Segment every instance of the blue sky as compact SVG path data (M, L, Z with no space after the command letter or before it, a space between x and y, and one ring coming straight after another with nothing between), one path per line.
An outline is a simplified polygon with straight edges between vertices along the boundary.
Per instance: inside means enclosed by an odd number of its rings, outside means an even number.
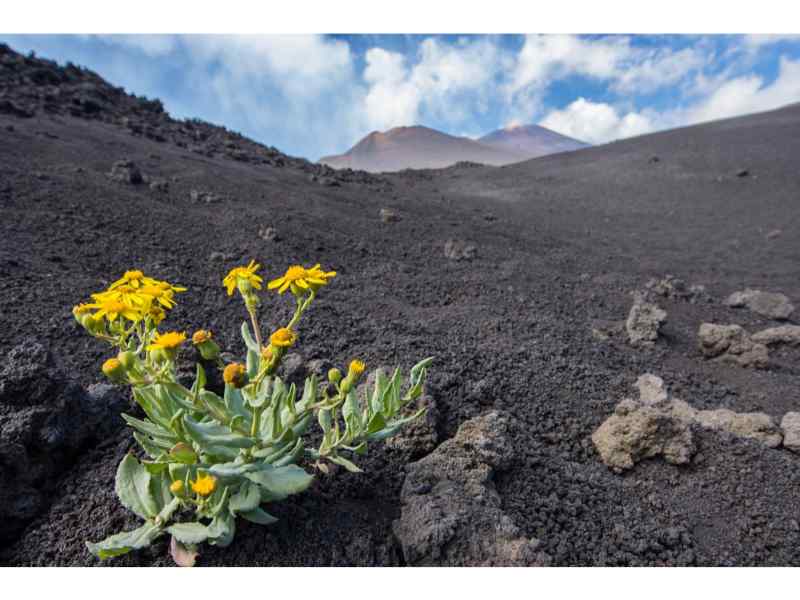
M228 127L288 153L316 160L322 155L343 152L367 133L402 125L421 124L457 135L477 136L513 124L537 123L587 142L598 143L683 125L770 109L800 100L800 37L728 35L708 36L422 35L0 35L0 39L17 50L86 66L132 93L160 98L174 117L198 117Z

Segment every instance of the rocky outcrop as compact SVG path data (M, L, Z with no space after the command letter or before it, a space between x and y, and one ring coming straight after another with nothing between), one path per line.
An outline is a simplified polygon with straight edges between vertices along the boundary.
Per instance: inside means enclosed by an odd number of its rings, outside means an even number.
M133 161L127 160L121 160L114 163L111 170L107 176L111 179L123 183L134 185L143 184L145 180L138 166Z
M433 453L410 465L401 493L402 508L400 517L394 524L394 531L401 545L405 560L409 565L472 566L532 566L549 564L549 557L539 550L539 540L525 537L502 508L501 499L492 481L495 470L510 467L513 452L509 436L510 421L504 414L494 411L486 415L474 418L462 424L455 436L442 444Z
M4 362L5 367L0 375L0 479L3 483L0 487L0 543L10 540L49 504L52 490L77 455L91 444L106 439L125 424L118 414L130 408L129 395L117 387L106 384L96 384L85 388L67 377L54 362L52 356L37 342L31 340L11 349Z
M776 448L781 445L784 435L772 417L763 413L737 413L728 409L696 410L685 401L670 396L661 378L651 374L646 374L639 377L636 383L640 396L638 400L627 398L620 402L611 416L592 434L592 440L603 462L613 470L619 472L632 468L636 463L647 458L660 457L673 464L686 464L695 452L695 446L692 428L697 425L708 429L725 431L736 436L755 440L771 448ZM798 416L797 441L800 449L800 412Z
M755 342L767 345L780 345L782 344L794 346L800 346L800 326L796 325L783 325L777 327L769 328L753 334L751 339Z
M404 453L411 460L415 460L433 451L439 442L438 425L440 415L434 397L424 393L418 400L412 412L425 407L426 411L421 417L416 419L404 427L395 435L386 440L386 446Z
M768 351L765 345L755 342L745 330L738 325L722 325L707 323L702 323L698 332L698 341L701 352L707 358L734 363L744 367L767 368L769 360Z
M752 311L763 316L778 320L783 320L788 319L795 309L794 305L790 302L789 298L783 294L751 289L745 289L747 290L734 292L725 300L725 304L733 308L737 308L746 307Z
M646 301L643 295L637 293L634 296L634 302L627 318L625 326L630 344L636 346L648 346L653 345L658 338L659 332L661 327L666 320L667 313L657 305Z
M700 425L708 429L723 430L737 436L756 440L771 448L776 448L781 445L783 437L780 429L772 417L764 413L737 413L728 409L722 409L695 411L694 418Z
M800 454L800 412L789 412L784 415L780 425L783 436L783 444L787 449Z

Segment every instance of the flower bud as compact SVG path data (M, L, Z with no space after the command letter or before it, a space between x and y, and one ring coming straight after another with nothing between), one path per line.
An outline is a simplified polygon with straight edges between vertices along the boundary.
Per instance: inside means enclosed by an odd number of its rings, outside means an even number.
M182 496L184 491L184 484L182 480L174 480L170 486L170 490L174 496Z
M211 332L206 330L197 330L192 337L192 341L194 345L198 350L203 359L208 361L215 360L219 357L220 349L218 345L213 341Z
M328 371L328 382L335 384L342 380L342 375L340 370L334 367Z
M130 351L123 351L118 354L117 358L122 365L127 370L135 369L138 365L138 361L137 357L135 353Z
M126 373L125 369L121 362L116 358L109 358L102 364L102 371L112 382L119 383L124 382Z
M226 384L231 385L236 388L242 388L246 383L246 371L245 366L240 363L231 363L224 368L223 375L223 379Z
M350 363L348 371L348 378L351 378L355 383L363 373L365 369L365 363L357 359L353 359Z

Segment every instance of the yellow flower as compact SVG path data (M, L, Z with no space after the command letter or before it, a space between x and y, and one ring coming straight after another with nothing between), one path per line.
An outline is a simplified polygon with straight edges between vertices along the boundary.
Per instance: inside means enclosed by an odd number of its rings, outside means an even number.
M297 338L297 334L293 330L286 328L280 328L270 335L270 342L273 346L280 347L291 347L295 342Z
M322 286L327 284L329 279L337 275L335 271L327 272L322 271L318 263L314 267L307 269L299 265L294 265L289 267L283 276L269 282L268 289L278 289L278 293L282 294L288 289L296 296L303 295L310 290L315 290Z
M236 388L240 388L244 386L246 382L246 371L245 366L240 363L231 363L226 366L223 372L223 379L225 383L231 385Z
M198 475L197 479L191 483L192 490L200 496L208 496L215 491L217 482L216 478L210 475Z
M237 267L231 270L223 280L223 284L226 288L229 296L233 295L234 291L237 287L248 289L251 287L257 289L261 289L262 278L255 273L261 267L252 260L247 267Z
M141 320L143 316L140 310L118 299L106 297L100 297L100 295L92 295L97 297L97 302L85 305L93 309L97 309L97 312L92 317L96 319L101 319L104 317L110 322L114 321L121 316L128 320L135 322Z
M72 312L75 317L91 312L93 309L91 305L85 303L81 303L73 307Z
M186 335L184 333L174 332L161 333L157 333L151 344L147 345L147 350L174 350L180 347L186 339Z
M197 345L202 344L212 339L212 333L207 330L198 330L193 334L192 339L193 344Z
M170 490L173 495L182 495L183 489L184 489L184 485L182 480L175 480L170 486Z
M143 272L139 270L130 270L125 272L121 278L114 282L109 286L109 290L115 289L121 286L128 285L134 289L146 284L148 284L154 281L150 278L145 276Z
M145 285L138 289L138 295L148 297L162 306L169 309L175 307L174 292L170 287L165 288L160 285L151 284L149 285Z
M349 365L348 376L354 378L358 378L364 371L366 366L364 362L357 359L353 359Z

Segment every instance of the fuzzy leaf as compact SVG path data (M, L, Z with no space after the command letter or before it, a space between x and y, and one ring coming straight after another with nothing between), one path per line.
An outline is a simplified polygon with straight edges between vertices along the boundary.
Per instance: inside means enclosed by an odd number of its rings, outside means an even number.
M208 542L212 545L216 545L220 547L227 547L232 541L235 534L235 518L227 511L219 514L214 518L208 526L208 531L209 535Z
M238 433L232 431L227 427L211 422L199 423L184 415L183 423L189 436L202 447L215 446L225 446L231 448L247 448L255 444L253 440Z
M275 499L284 499L290 495L302 492L309 487L309 486L314 477L296 465L287 465L287 466L272 468L245 474L245 477L262 487Z
M260 348L252 336L247 322L246 321L242 323L241 330L241 334L244 341L248 349L256 353L260 353Z
M328 459L329 461L342 466L348 471L354 473L359 473L364 472L356 464L349 460L341 456L329 456Z
M115 483L116 492L123 505L143 519L155 517L159 511L159 507L151 489L151 475L143 465L132 455L128 453L120 463L117 471Z
M163 532L162 528L149 522L134 530L115 534L98 543L93 543L87 542L86 545L90 552L101 559L111 558L125 554L133 550L142 548L147 546L160 536Z
M184 544L199 544L209 538L209 530L207 526L197 522L189 522L185 523L176 523L167 528L167 532L171 534L180 542Z
M245 482L240 488L238 492L231 497L228 503L228 507L232 514L252 511L258 508L261 501L260 492L257 485L250 482Z
M249 521L262 525L271 525L279 520L259 507L253 509L254 510L239 513L239 516Z

